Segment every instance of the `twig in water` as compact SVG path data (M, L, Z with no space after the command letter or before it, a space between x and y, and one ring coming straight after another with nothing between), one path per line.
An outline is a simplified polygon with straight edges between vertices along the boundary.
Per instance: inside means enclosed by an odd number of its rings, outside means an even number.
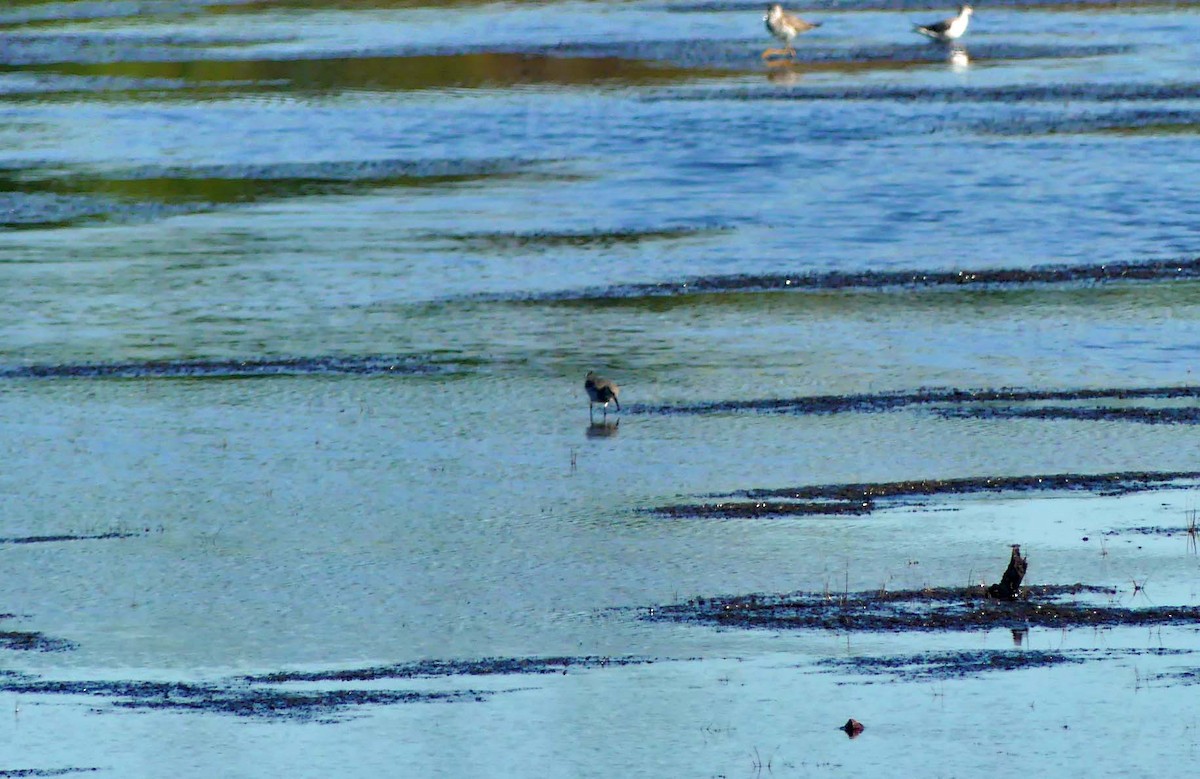
M1146 594L1146 585L1149 577L1145 577L1140 583L1135 579L1131 578L1131 582L1133 585L1133 595L1136 596L1140 592L1147 601L1153 603Z
M768 758L766 763L764 764L758 749L754 746L754 757L752 760L752 764L757 776L761 776L764 766L768 773L773 773L773 761L774 753L778 751L778 746Z
M1197 536L1198 530L1197 526L1198 512L1195 508L1187 512L1187 517L1186 530L1188 538L1188 548L1193 554L1197 554Z

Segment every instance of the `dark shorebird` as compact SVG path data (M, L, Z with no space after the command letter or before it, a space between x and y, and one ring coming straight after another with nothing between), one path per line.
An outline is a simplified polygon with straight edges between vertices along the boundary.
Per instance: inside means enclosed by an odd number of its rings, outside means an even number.
M605 418L609 402L614 402L618 411L620 411L620 406L618 398L619 390L618 385L610 380L599 377L593 372L589 371L586 375L584 386L589 398L589 415L592 416L594 404L599 403L603 405Z
M959 9L957 16L926 25L914 25L914 31L941 42L951 42L961 37L966 31L973 9L968 5L963 4Z
M770 6L764 20L767 30L777 39L785 45L783 49L769 48L763 52L762 58L766 59L777 54L784 54L795 57L795 51L791 42L797 35L818 27L821 23L811 23L791 14L785 12L781 4L776 3Z

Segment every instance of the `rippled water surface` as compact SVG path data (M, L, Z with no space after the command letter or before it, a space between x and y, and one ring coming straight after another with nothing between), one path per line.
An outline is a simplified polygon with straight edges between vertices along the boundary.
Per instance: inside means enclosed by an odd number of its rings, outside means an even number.
M990 775L1022 768L1037 775L1178 776L1199 749L1192 696L1200 647L1193 624L1090 629L891 634L718 628L644 620L653 607L717 595L948 587L998 579L1014 542L1030 556L1029 582L1111 587L1104 601L1129 607L1197 604L1195 538L1200 326L1200 15L1192 4L998 2L978 7L958 55L911 32L952 9L906 2L815 3L795 10L823 26L797 39L794 60L769 59L758 2L157 1L138 2L8 2L0 12L0 522L5 585L0 614L0 775L223 776L535 776ZM1168 489L935 491L852 516L666 516L655 509L791 488L1061 474L1169 476ZM582 384L589 369L618 381L623 408L589 415ZM925 674L924 667L963 654L996 666L1023 656L1027 668ZM868 727L853 741L836 729L850 716Z

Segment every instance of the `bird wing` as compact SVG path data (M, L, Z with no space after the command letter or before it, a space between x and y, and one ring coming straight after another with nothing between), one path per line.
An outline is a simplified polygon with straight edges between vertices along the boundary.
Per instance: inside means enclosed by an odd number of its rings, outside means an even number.
M785 13L782 18L786 23L794 28L799 32L804 32L814 28L820 26L821 22L812 23L790 14Z
M946 19L926 25L917 25L917 30L924 30L931 33L940 34L944 33L948 30L955 20L952 18L950 19Z

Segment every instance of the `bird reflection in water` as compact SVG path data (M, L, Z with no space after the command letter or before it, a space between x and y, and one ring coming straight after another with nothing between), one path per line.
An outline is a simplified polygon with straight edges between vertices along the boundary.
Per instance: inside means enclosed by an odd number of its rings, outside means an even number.
M620 421L610 422L605 421L601 422L591 422L586 429L586 436L589 438L607 438L614 437L618 434Z
M960 45L954 45L949 48L947 54L947 61L952 71L959 72L965 71L969 66L970 59L966 48Z
M768 81L774 84L787 85L795 84L801 81L802 77L802 73L797 70L792 62L785 60L767 62L768 69L766 74Z

